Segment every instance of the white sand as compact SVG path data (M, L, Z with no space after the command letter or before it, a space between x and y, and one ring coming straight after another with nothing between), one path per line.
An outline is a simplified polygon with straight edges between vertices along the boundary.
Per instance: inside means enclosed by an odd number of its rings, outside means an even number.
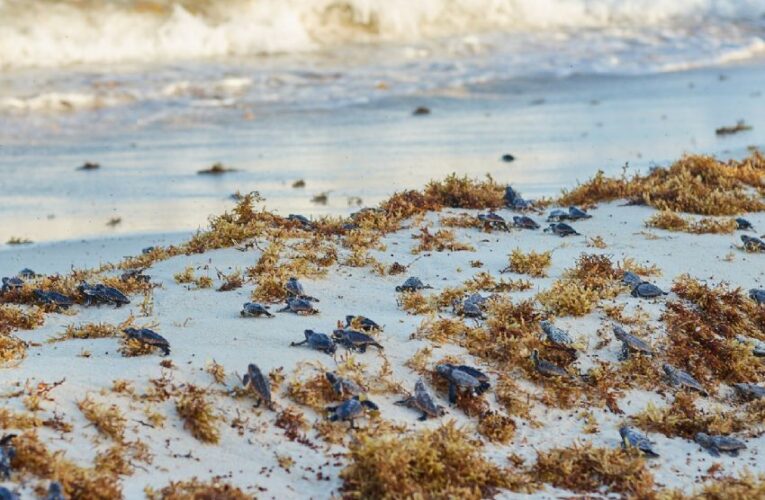
M332 455L343 448L325 446L312 429L308 434L318 450L287 440L274 425L275 412L252 409L252 400L221 397L215 402L229 424L238 410L247 423L243 435L224 423L220 445L203 445L184 429L170 401L155 405L168 419L163 429L152 429L135 422L146 418L139 405L113 393L97 394L118 379L132 380L139 391L145 390L147 380L165 373L176 382L192 382L204 387L214 387L211 376L202 369L213 359L227 368L229 386L237 383L233 372L244 373L249 362L255 362L265 371L282 366L288 378L300 361L317 360L332 368L332 357L304 348L289 348L290 341L300 340L306 327L327 332L347 314L363 314L386 326L380 338L397 380L410 390L418 376L403 364L429 341L409 339L424 317L408 315L397 306L394 289L407 275L379 277L365 268L332 267L326 279L303 281L308 293L320 297L320 315L304 317L281 313L272 319L240 319L240 306L249 299L251 284L235 291L191 290L174 282L173 275L189 266L209 266L212 278L217 270L243 269L254 264L261 252L228 249L162 261L146 271L161 286L155 290L153 315L140 318L139 296L128 307L73 308L74 314L50 314L42 328L19 335L27 341L41 343L30 348L27 359L14 368L0 370L0 393L10 392L18 383L67 379L43 405L42 417L58 414L75 424L74 432L60 435L43 428L40 433L51 447L63 449L71 457L88 465L96 452L109 447L110 439L99 438L75 405L88 392L99 402L115 402L129 415L128 438L139 437L150 446L155 461L149 466L140 464L134 475L122 481L126 498L141 498L144 486L162 487L170 480L219 476L265 498L328 498L338 493L343 459ZM432 292L461 283L480 270L498 277L512 249L553 250L553 264L548 277L534 280L532 291L511 294L513 299L529 297L549 286L582 252L607 254L615 261L628 257L658 265L664 274L653 281L666 290L682 272L715 282L723 280L746 289L765 286L764 256L733 249L739 235L696 235L651 231L658 239L646 239L643 223L653 209L605 204L591 211L593 218L575 225L583 235L563 239L540 231L482 232L473 229L457 230L458 240L472 243L476 252L433 253L416 260L409 250L418 242L410 237L417 228L406 228L383 239L388 250L372 254L385 263L415 261L408 272L436 288ZM618 425L628 416L641 411L650 400L663 405L662 395L635 391L619 402L626 415L621 417L597 408L576 408L567 411L537 407L534 414L544 425L535 429L519 419L516 437L506 446L487 444L486 453L504 466L507 454L516 453L533 463L536 450L567 445L580 438L605 447L619 447ZM765 472L758 452L765 438L747 439L748 448L737 458L714 458L689 441L651 434L661 458L649 461L658 485L690 491L712 463L720 463L725 473L735 474L747 467L754 472ZM53 344L42 343L74 322L120 322L133 313L140 323L158 322L157 330L170 341L175 369L162 369L158 354L126 359L117 352L118 339L74 340ZM129 253L136 253L144 243L136 240L121 253L110 240L102 250L90 243L52 245L12 254L0 252L0 268L8 275L27 265L41 272L67 272L82 248L92 265ZM595 353L596 331L605 321L597 311L583 318L562 318L555 322L590 347L577 365L585 369L594 357L614 363L620 346L613 341ZM416 421L417 412L393 405L395 396L372 396L386 419L407 424L410 429L436 426L450 418L472 427L476 422L454 407L441 420ZM622 294L615 301L644 309L656 322L666 300L644 301ZM583 434L582 410L592 410L600 428L599 434ZM357 355L372 374L383 360L374 349ZM601 236L609 246L603 250L587 247L585 237ZM277 453L296 460L289 473L277 465ZM433 360L450 353L463 354L460 348L448 345L434 351ZM748 217L759 230L765 230L765 214L754 214ZM283 395L284 383L274 397L282 407L292 403ZM18 397L4 402L9 408L24 409ZM543 497L567 493L547 488L535 496ZM482 269L471 269L470 260L483 261ZM323 417L303 408L310 421ZM93 353L89 359L77 356L83 349ZM490 390L486 399L499 409ZM315 479L320 470L330 481ZM514 214L504 209L499 213L508 218Z

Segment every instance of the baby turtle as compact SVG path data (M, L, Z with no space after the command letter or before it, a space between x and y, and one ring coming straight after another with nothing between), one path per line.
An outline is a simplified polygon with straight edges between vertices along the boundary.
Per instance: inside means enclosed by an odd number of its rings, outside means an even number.
M644 282L644 280L634 273L629 271L625 271L622 278L622 282L627 285L633 288L640 284Z
M477 392L479 395L482 394L491 387L489 377L479 369L466 365L448 365L453 368L468 374L475 378L479 381L479 386Z
M325 372L325 376L327 380L331 385L334 392L341 397L358 396L365 393L366 389L351 379L339 376L332 372Z
M330 421L348 421L350 425L350 428L355 428L354 419L360 417L363 413L365 408L375 411L379 410L379 407L362 395L363 396L356 396L343 402L340 405L327 407L326 409L330 414Z
M646 281L642 281L642 282L636 285L632 288L631 295L638 298L654 298L669 294L655 285Z
M130 269L122 273L120 277L121 281L127 281L134 280L141 283L149 283L151 279L150 275L143 274L144 269Z
M567 331L553 325L550 321L545 320L540 322L540 326L544 333L547 340L559 346L569 348L572 346L573 342Z
M541 226L531 218L527 216L513 216L513 222L514 226L523 229L536 230L540 228Z
M663 369L667 377L670 384L676 387L683 388L698 392L703 396L707 397L708 393L700 383L690 374L667 363L663 363Z
M122 305L129 304L130 300L120 291L116 288L100 284L93 286L84 281L78 286L78 290L82 293L85 298L85 306L104 304L112 304L119 308Z
M449 400L450 404L455 404L457 400L457 393L459 389L475 395L480 395L482 383L479 379L463 370L459 369L455 366L450 364L440 364L435 367L436 372L449 382Z
M765 342L759 340L759 339L743 336L745 335L737 335L736 340L741 343L752 347L752 354L757 357L765 357Z
M550 224L549 227L544 230L544 232L550 232L561 237L564 237L572 235L581 235L574 228L569 225L565 223L560 222L558 223Z
M592 218L592 216L585 211L575 206L570 206L568 209L568 215L570 220L580 220Z
M500 229L505 231L509 231L508 225L505 219L499 215L493 212L489 212L485 214L478 214L477 216L478 220L484 223L485 227L490 228L496 229Z
M747 235L741 235L741 240L743 244L745 249L750 252L765 252L765 243L760 239L755 237L751 237Z
M141 252L145 255L153 252L158 248L154 246L150 246L148 247L143 248Z
M20 496L16 493L3 486L0 486L0 500L20 500Z
M504 198L505 205L510 208L521 210L528 209L533 205L531 201L523 199L509 184L506 188Z
M16 437L16 434L5 434L0 440L0 478L6 480L10 479L12 470L11 467L11 462L17 453L11 441Z
M49 485L47 495L44 500L66 500L66 497L64 496L61 484L56 481L52 481Z
M58 292L52 291L46 291L39 289L34 290L35 298L40 302L47 305L51 305L57 308L66 309L73 305L74 301L70 298Z
M761 399L765 398L765 387L760 386L755 384L745 383L734 383L733 387L736 393L742 398L746 400L752 400Z
M613 331L614 335L618 340L622 342L622 349L619 358L620 361L626 361L629 357L630 353L634 353L650 355L654 354L652 347L645 341L635 336L628 333L619 325L613 325Z
M727 436L717 435L710 435L699 431L694 437L694 441L708 451L712 455L716 457L722 453L726 453L732 456L738 456L739 451L747 448L746 444L739 439Z
M27 268L25 268L20 271L17 274L18 277L24 279L33 279L39 276L38 275L34 270Z
M636 448L648 457L657 457L660 455L654 451L652 447L652 442L643 434L634 428L627 426L622 426L619 430L622 442L623 449Z
M315 350L321 351L327 354L333 354L336 350L336 346L332 339L326 334L308 329L304 331L305 340L298 342L291 342L290 346L298 346L306 344L311 348Z
M355 349L362 353L364 353L368 347L373 346L381 350L383 349L383 346L378 343L375 339L365 333L350 329L335 329L333 332L333 339L338 343L349 349Z
M416 277L408 277L402 285L395 288L396 292L412 292L421 290L426 289L432 289L432 287L428 285L424 285L420 279Z
M302 285L297 278L291 276L285 286L285 288L289 297L297 298L314 302L319 302L319 300L306 294Z
M737 229L740 230L749 231L753 231L755 230L751 222L744 218L739 217L735 219L735 221L737 225Z
M286 307L285 307L276 311L278 312L289 312L300 315L311 315L318 314L318 309L314 308L312 304L309 300L298 298L288 298Z
M765 289L750 289L748 294L750 298L756 302L759 306L765 304Z
M129 338L134 339L144 344L159 348L163 353L166 356L170 354L170 349L169 342L159 334L152 330L147 328L136 328L130 327L123 330L123 331Z
M4 294L10 291L14 290L18 290L22 288L25 282L22 278L18 277L2 277L2 286L0 289L0 293Z
M271 396L271 391L270 384L267 377L265 377L257 365L253 363L250 363L247 368L247 372L242 378L242 382L244 387L254 392L257 399L256 407L260 407L261 403L265 403L268 409L273 410L273 404Z
M306 217L302 215L298 214L288 214L287 220L299 223L303 229L313 229L313 223Z
M481 304L471 301L467 299L461 302L455 299L452 304L454 314L467 318L486 319Z
M422 379L418 379L415 385L415 394L404 400L398 401L394 404L401 405L421 411L423 414L417 420L423 421L430 417L436 418L444 415L446 410L441 406L436 404L429 392L428 392Z
M382 327L372 320L364 316L358 315L348 315L345 317L346 323L346 328L357 328L362 330L366 332L378 331L382 331Z
M271 318L275 316L268 311L269 306L262 305L258 303L251 302L243 303L243 307L239 314L243 317L259 317L263 316Z
M546 222L560 222L571 219L567 211L560 209L553 209L548 215Z
M548 377L555 377L559 376L568 377L569 373L564 369L548 361L539 358L538 350L534 349L531 355L531 359L537 372Z

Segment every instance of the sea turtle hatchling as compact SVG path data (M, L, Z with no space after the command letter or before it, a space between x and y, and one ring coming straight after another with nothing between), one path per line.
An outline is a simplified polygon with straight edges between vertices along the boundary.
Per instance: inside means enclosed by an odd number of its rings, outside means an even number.
M266 378L256 364L250 363L247 368L247 372L242 378L242 382L245 389L251 390L256 397L257 401L256 407L260 407L261 403L265 403L268 409L273 410L273 405L270 384L267 377Z
M2 277L2 286L0 289L0 293L4 294L10 291L18 290L22 288L25 283L21 277Z
M306 217L302 215L298 214L289 214L287 218L288 221L296 222L300 224L303 229L313 229L313 223Z
M241 311L240 312L240 316L245 317L259 317L264 316L270 318L275 316L269 312L269 306L263 305L258 303L250 302L244 303Z
M421 290L426 289L431 289L432 287L428 285L424 285L420 279L416 277L410 277L405 280L403 284L395 288L396 292L412 292Z
M54 291L48 291L37 289L33 291L35 296L40 303L54 306L55 308L66 309L74 305L74 301L69 297L58 292Z
M130 303L130 300L122 292L115 288L101 284L91 285L84 281L78 286L78 290L85 298L85 306L104 304L112 304L118 307Z
M581 235L574 228L567 224L562 222L550 224L548 228L544 229L544 232L549 232L553 234L557 235L561 237L566 237L572 235Z
M489 212L485 214L478 214L477 217L479 221L483 223L485 227L494 229L498 229L506 231L509 231L509 227L505 219L499 215L494 212Z
M624 271L622 278L622 282L632 288L644 282L642 278L636 274L630 271Z
M20 500L21 497L16 493L17 492L12 491L4 486L0 486L0 500Z
M654 355L654 351L650 345L645 341L635 336L628 333L619 325L613 325L613 331L615 338L622 342L622 349L618 359L623 362L629 358L630 353L634 353L650 355Z
M456 366L449 364L440 364L435 367L436 372L448 381L449 400L450 404L455 404L457 400L457 394L459 390L464 391L474 395L480 395L482 383L474 376L463 370L458 369Z
M531 357L532 362L537 372L547 377L568 377L569 373L564 369L548 361L539 358L538 350L534 349L532 352Z
M382 331L382 327L377 323L371 319L364 316L358 315L347 315L345 318L346 323L345 326L347 328L357 328L366 332Z
M333 338L337 343L342 345L348 349L358 350L359 352L364 353L368 347L373 346L381 350L383 349L383 346L377 342L374 338L367 334L356 330L348 329L335 329L333 332Z
M542 227L535 221L527 216L513 216L513 226L523 229L536 230Z
M575 206L570 206L568 209L568 215L570 220L578 220L589 219L593 217L585 211Z
M287 298L287 305L283 308L276 311L279 312L289 312L300 315L311 315L318 314L319 311L312 304L309 300L298 298Z
M66 500L66 497L64 496L62 487L60 483L56 481L52 481L49 485L47 494L44 500Z
M669 382L673 386L681 388L685 388L700 393L702 396L707 397L708 393L700 383L691 375L683 370L674 367L667 363L663 363L663 369Z
M755 338L749 337L742 335L736 335L736 340L741 343L748 346L752 347L752 354L757 357L765 357L765 342Z
M739 230L750 231L754 231L754 228L750 221L744 218L740 217L735 219L735 221L737 225L737 229Z
M373 402L368 400L364 395L359 395L347 400L339 405L325 407L330 415L329 417L331 421L345 421L349 422L351 428L355 428L354 420L362 415L365 409L378 411L379 407Z
M161 350L165 356L170 355L170 346L168 341L162 336L156 332L148 328L136 328L130 327L123 330L127 337L136 340L143 344L155 347Z
M422 413L418 420L423 421L430 417L436 418L444 415L445 411L443 407L436 404L426 387L422 379L418 379L415 385L415 390L414 395L395 403L395 404L404 406L418 410Z
M4 480L9 480L12 472L11 463L16 454L16 450L12 442L16 435L17 434L5 434L0 440L0 477Z
M545 338L552 343L562 347L569 348L573 346L573 341L568 332L552 324L550 321L545 320L540 322L540 326L545 335Z
M759 305L761 306L765 304L765 289L750 289L747 295Z
M637 449L647 456L656 458L660 455L654 451L652 447L652 442L642 433L632 427L626 426L622 426L619 430L623 449L635 448Z
M756 237L751 237L747 235L741 235L741 240L745 249L750 252L765 252L765 243L760 239Z
M634 286L631 291L631 296L638 298L654 298L659 297L664 295L668 295L668 293L663 291L657 286L651 283L646 281L642 281L642 282Z
M38 277L38 275L36 272L29 268L25 268L21 270L17 273L17 277L24 279L34 279Z
M466 299L463 301L456 299L452 302L453 313L466 318L485 319L483 308L480 303Z
M320 302L317 298L307 295L304 290L303 286L298 279L294 277L290 277L285 285L285 289L289 297L297 298L306 300L314 302Z
M561 222L570 219L569 213L565 210L559 209L553 209L548 215L546 222Z
M752 400L761 399L765 398L765 387L756 384L746 383L734 383L732 386L736 393L743 399L748 400Z
M732 456L738 456L739 451L747 448L746 444L742 441L733 437L718 435L710 435L703 432L698 432L694 437L694 441L705 449L711 454L716 457L722 453L726 453Z
M152 277L144 273L145 269L135 268L137 269L129 269L121 274L120 279L122 282L133 280L140 283L149 283Z
M530 200L526 200L521 197L509 184L505 190L504 200L506 207L518 210L525 210L530 208L534 205Z
M338 396L343 397L357 396L366 393L366 389L356 382L348 378L343 377L332 372L325 372L325 377L330 384L333 390Z
M480 395L487 391L491 386L489 377L485 373L478 369L464 364L460 365L456 365L450 364L450 366L455 369L466 373L477 379L479 382L479 386L477 392Z
M298 342L291 342L290 346L299 346L307 344L311 348L315 350L321 351L327 354L333 354L336 350L336 345L332 339L326 334L308 329L304 331L305 340Z

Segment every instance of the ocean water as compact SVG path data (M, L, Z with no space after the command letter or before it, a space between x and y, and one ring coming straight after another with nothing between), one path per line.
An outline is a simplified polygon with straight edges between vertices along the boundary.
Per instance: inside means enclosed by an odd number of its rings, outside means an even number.
M670 160L685 152L742 153L748 145L763 145L763 57L765 53L765 2L759 0L359 0L0 0L0 218L0 243L15 235L36 241L152 231L188 230L204 225L207 216L230 205L233 191L260 190L277 209L311 214L348 212L356 202L373 203L397 189L416 186L452 171L472 175L491 174L535 194L550 194L600 168L615 172L628 162L635 169ZM742 118L753 124L754 131L721 140L712 130ZM218 179L195 174L218 160L240 169ZM101 171L84 173L73 170L87 160L102 163ZM413 118L410 110L424 104L433 108L432 116ZM507 151L518 155L516 163L502 164L497 158ZM310 202L313 195L330 192L326 206ZM306 189L291 189L292 181L305 177ZM115 228L104 223L114 216L123 219Z

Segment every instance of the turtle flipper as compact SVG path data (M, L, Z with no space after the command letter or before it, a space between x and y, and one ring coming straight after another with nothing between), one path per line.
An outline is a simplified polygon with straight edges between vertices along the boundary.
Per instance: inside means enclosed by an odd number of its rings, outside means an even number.
M289 304L283 308L277 310L276 312L282 313L283 312L289 312L290 310Z
M304 341L296 342L292 342L291 341L290 346L300 346L306 344L307 340L302 340Z
M449 387L449 400L450 404L455 404L457 399L457 389L456 384L450 382Z
M364 344L359 347L359 352L361 353L365 353L367 349L367 346Z
M618 360L621 361L626 361L629 357L629 349L626 344L623 344L619 355L618 356Z
M709 446L708 451L711 455L715 457L719 457L720 455L719 451L714 447L710 447Z
M418 421L423 421L427 420L428 416L426 412L425 414L424 411L418 419Z

